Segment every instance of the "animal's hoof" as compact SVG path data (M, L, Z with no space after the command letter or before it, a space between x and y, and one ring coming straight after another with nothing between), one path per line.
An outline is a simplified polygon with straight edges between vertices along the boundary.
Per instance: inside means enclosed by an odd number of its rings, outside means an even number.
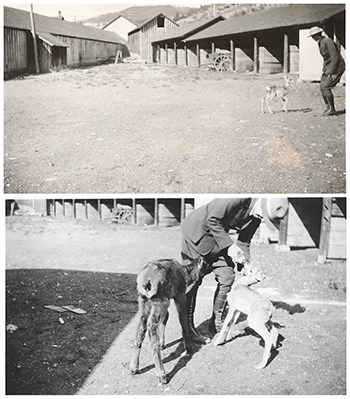
M259 364L255 366L255 369L260 370L264 368L266 366L263 364Z
M161 375L163 376L159 376L159 383L160 385L164 385L168 383L168 380L166 375Z
M133 375L137 374L138 370L134 368L130 368L130 372L132 376Z

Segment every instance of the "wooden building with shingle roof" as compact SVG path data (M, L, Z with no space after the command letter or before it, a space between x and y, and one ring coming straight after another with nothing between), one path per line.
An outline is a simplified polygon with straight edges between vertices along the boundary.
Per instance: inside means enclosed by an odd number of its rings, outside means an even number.
M90 27L77 23L65 21L61 18L55 18L34 14L34 21L38 46L40 73L49 72L52 68L73 67L97 64L108 60L116 56L118 50L122 52L125 57L129 55L128 49L124 41L117 34ZM24 73L31 73L35 71L34 46L30 16L29 12L8 7L4 7L4 69L5 77L13 76Z
M225 19L222 15L209 20L202 20L187 24L174 28L159 36L155 37L152 43L156 55L155 58L158 63L180 65L188 66L197 62L197 58L195 52L188 49L186 44L185 39Z
M345 4L335 4L294 4L272 8L219 21L182 39L188 51L195 54L196 65L200 66L207 63L208 55L221 50L231 53L231 69L238 72L252 71L256 73L269 73L286 72L299 73L299 78L307 80L314 80L319 79L322 60L318 53L317 45L307 37L309 28L315 25L321 26L329 36L335 40L344 54L345 50ZM155 49L159 45L159 41L154 41L153 45ZM315 61L320 63L315 69Z

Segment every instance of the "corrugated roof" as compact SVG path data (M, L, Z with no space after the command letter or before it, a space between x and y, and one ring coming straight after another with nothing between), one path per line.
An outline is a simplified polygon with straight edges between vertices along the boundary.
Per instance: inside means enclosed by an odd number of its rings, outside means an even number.
M192 41L228 35L254 31L264 30L282 27L317 24L345 10L345 4L294 4L283 7L272 8L265 10L228 19L220 22L185 39L185 41Z
M194 34L200 30L205 29L210 26L220 21L226 19L222 16L219 16L210 20L206 20L198 21L171 29L164 34L156 37L152 42L152 43L166 41L168 40L183 39L193 34Z
M92 40L115 43L125 43L125 41L118 35L112 32L86 26L79 23L70 22L57 18L49 17L34 13L35 28L37 31L50 33L54 35L59 35ZM4 27L8 27L26 30L31 30L30 12L16 9L8 7L4 7Z

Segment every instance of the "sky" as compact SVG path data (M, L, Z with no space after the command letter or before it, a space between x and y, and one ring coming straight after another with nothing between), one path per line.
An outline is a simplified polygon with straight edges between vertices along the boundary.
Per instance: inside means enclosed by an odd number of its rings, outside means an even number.
M147 5L172 4L188 6L199 6L200 4L192 0L193 4L185 4L176 0L171 0L168 2L159 0L157 1L152 0L144 1L136 1L126 4L121 2L115 1L111 3L100 4L96 3L90 3L86 0L80 3L77 1L71 4L59 3L54 4L46 2L33 3L33 11L36 13L52 17L56 17L58 15L58 11L61 11L63 18L68 21L82 20L113 12L118 12L131 6L140 5L138 6ZM25 4L12 2L14 3L6 3L5 5L10 7L17 8L28 11L30 11L30 3ZM202 4L206 2L203 0Z

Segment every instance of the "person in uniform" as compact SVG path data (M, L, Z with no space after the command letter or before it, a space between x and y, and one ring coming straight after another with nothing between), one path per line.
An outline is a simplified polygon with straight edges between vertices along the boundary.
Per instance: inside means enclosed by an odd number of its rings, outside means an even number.
M323 115L327 116L336 115L334 100L334 97L331 90L338 84L345 70L345 63L343 58L340 53L339 49L332 39L324 35L324 32L322 28L315 26L310 29L309 33L309 37L313 38L318 44L320 53L323 58L323 66L320 84L320 90L324 101L326 105L326 108Z
M209 328L213 332L218 332L222 325L222 314L224 310L227 295L234 281L237 250L243 253L243 259L238 266L240 269L250 264L250 243L254 234L263 220L269 229L274 230L279 227L281 220L287 215L289 204L287 198L272 198L223 198L215 199L191 212L182 222L182 246L181 255L184 260L202 257L205 263L206 274L214 272L217 285L213 303L213 310ZM200 279L187 295L187 312L192 338L195 342L204 343L209 342L208 338L201 335L194 326L194 315L197 292L202 281ZM229 233L232 228L238 232L236 245L232 240Z

